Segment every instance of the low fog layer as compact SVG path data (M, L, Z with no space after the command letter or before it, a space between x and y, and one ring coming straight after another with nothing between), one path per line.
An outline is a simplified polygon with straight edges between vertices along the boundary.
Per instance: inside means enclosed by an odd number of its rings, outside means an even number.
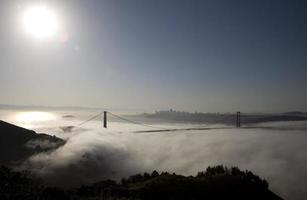
M107 178L119 180L132 174L156 170L173 172L186 175L194 175L199 171L205 170L209 166L221 164L229 166L237 166L242 169L247 169L268 180L270 184L270 189L287 199L303 199L307 194L305 181L307 177L307 131L297 130L296 127L307 127L307 122L293 122L265 124L267 126L290 127L294 130L240 129L201 130L152 133L135 133L131 132L142 128L128 124L115 122L110 124L110 129L103 129L100 121L92 122L84 127L76 128L69 132L64 132L54 124L65 124L67 119L60 119L61 123L50 122L50 126L42 127L35 127L39 130L49 131L56 135L67 139L67 143L56 151L49 153L44 153L31 157L21 168L29 169L46 180L49 184L68 187L91 183ZM169 127L176 126L172 123ZM164 123L158 126L166 126Z

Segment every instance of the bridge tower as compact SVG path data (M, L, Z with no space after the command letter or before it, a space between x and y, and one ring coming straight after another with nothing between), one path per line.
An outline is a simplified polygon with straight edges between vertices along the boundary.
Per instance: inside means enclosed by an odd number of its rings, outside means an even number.
M236 117L236 127L239 128L241 127L241 112L238 111Z
M106 128L107 128L107 111L104 111L104 116L103 127Z

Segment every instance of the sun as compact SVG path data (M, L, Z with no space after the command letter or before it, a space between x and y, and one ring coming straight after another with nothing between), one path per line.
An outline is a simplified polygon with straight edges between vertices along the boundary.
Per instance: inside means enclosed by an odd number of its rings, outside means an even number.
M51 9L44 5L37 5L33 6L27 7L22 17L23 26L26 32L30 35L36 38L42 39L49 38L57 34L59 24L57 18L55 14Z

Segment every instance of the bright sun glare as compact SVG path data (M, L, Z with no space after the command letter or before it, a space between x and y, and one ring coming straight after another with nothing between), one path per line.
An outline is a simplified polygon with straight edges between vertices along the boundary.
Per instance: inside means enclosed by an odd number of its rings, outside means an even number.
M30 35L37 38L42 39L48 38L55 35L58 29L58 21L56 17L54 12L47 7L43 5L35 5L37 6L32 6L27 8L24 13L22 18L24 27L26 32Z
M15 118L18 122L26 123L39 122L53 120L57 117L53 114L48 112L40 112L36 111L34 112L22 112L16 115Z

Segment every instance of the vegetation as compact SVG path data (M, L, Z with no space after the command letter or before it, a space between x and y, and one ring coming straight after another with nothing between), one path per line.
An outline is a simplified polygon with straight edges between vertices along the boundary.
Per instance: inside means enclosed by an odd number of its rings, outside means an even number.
M231 168L227 168L222 166L215 167L208 167L206 171L198 173L195 177L189 175L188 177L164 172L160 174L156 171L152 173L136 174L126 179L122 179L120 183L110 180L101 181L89 186L83 186L79 188L66 190L61 188L51 187L46 186L32 178L30 172L15 172L6 167L0 167L0 200L13 200L17 199L28 200L58 200L62 199L69 200L97 200L102 199L113 200L118 199L125 200L136 200L167 199L222 199L260 199L277 200L282 199L268 190L268 182L260 178L249 171L242 171L235 167Z

